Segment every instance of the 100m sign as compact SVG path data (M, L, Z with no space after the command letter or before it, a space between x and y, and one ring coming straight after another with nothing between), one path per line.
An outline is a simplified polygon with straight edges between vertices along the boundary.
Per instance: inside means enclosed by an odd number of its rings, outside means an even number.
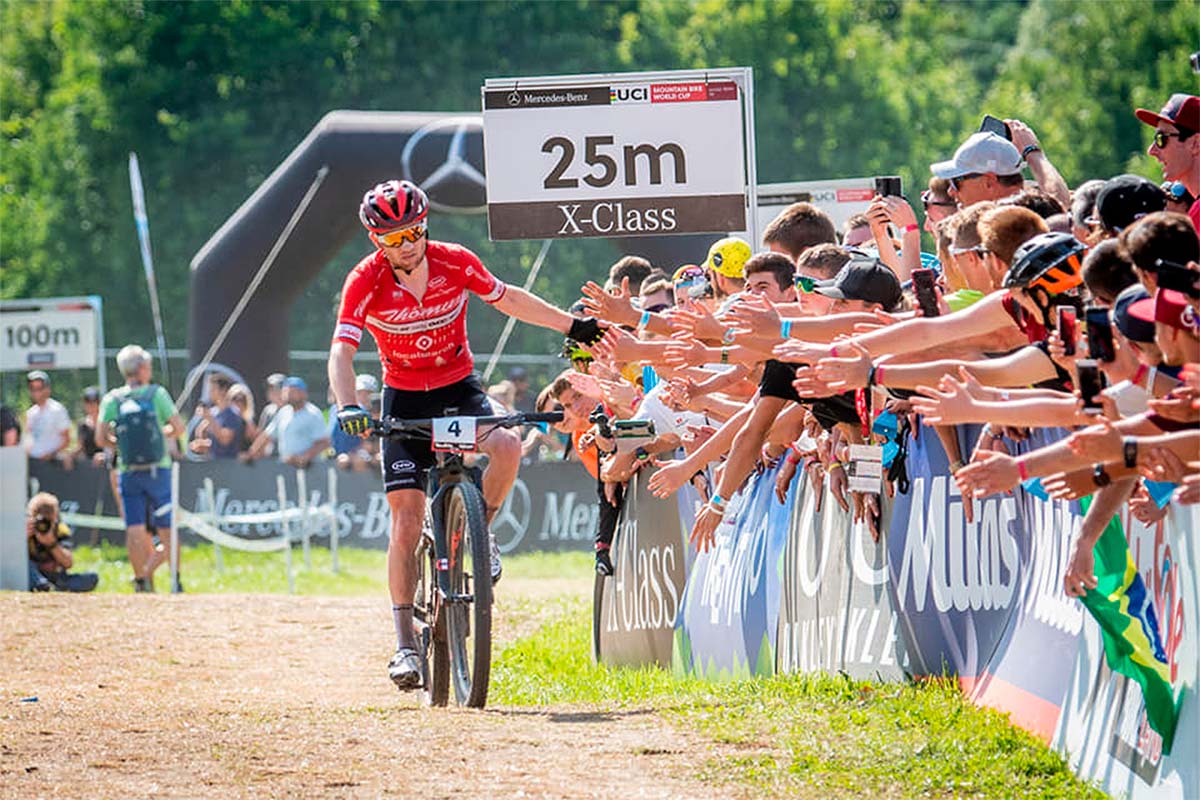
M687 180L686 156L682 147L676 142L667 142L657 146L647 143L617 146L614 136L584 136L582 163L592 169L581 177L583 182L593 188L607 187L621 179L624 186L637 186L643 174L649 185L662 185L664 173L670 169L674 184L684 184ZM569 174L576 161L577 150L574 142L565 136L552 136L543 142L541 152L549 154L557 154L557 162L543 180L543 187L548 190L578 188L580 179Z

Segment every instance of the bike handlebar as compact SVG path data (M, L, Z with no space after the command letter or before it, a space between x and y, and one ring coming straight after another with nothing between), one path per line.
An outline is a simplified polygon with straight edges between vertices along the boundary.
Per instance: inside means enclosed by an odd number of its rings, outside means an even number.
M390 417L371 420L371 434L381 437L406 437L427 439L432 437L433 418L403 420ZM477 427L500 427L509 428L540 423L557 423L563 420L563 411L528 413L520 412L508 415L474 417Z

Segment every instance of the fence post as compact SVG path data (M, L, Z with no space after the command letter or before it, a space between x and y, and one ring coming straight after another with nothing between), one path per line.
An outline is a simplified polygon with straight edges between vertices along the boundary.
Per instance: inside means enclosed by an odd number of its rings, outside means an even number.
M312 570L310 541L311 527L308 513L308 500L306 468L296 468L298 495L298 507L300 511L301 534L302 538L303 556L306 570Z
M337 490L338 486L337 471L335 467L331 466L327 468L327 492L330 509L330 545L332 568L334 574L339 574L338 545L339 533L337 511Z
M219 527L216 511L214 481L209 477L204 478L204 486L208 509L209 520L214 527ZM213 542L213 548L216 570L218 574L224 574L223 563L223 553L219 544Z
M292 564L290 524L284 516L280 522L282 534L285 545L285 562L289 595L294 593L294 580ZM286 492L283 474L277 474L277 490L280 512L286 511Z
M180 552L179 547L179 516L181 509L179 498L180 466L178 462L172 462L171 473L171 520L169 536L170 544L170 569L171 593L178 593L180 588L179 573Z

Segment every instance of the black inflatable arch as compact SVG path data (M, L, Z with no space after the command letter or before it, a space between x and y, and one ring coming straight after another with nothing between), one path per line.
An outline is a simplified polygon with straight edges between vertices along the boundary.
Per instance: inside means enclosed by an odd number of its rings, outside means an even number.
M435 211L451 213L482 213L485 209L482 125L479 115L429 113L330 111L321 121L195 255L191 263L189 346L192 366L203 358L322 167L329 171L264 279L213 359L241 373L257 389L268 374L287 366L290 309L308 284L352 236L362 236L355 210L363 192L383 178L404 176L426 188ZM702 258L711 237L646 237L613 240L623 252L638 253L667 268ZM332 318L317 323L332 329Z

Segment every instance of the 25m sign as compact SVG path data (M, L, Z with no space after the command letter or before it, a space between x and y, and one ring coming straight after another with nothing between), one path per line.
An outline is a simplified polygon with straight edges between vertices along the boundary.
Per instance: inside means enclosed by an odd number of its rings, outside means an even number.
M711 233L745 229L747 182L746 115L751 104L739 81L745 70L727 70L695 80L695 73L637 73L603 76L589 76L488 81L483 88L483 113L490 235L494 240Z

